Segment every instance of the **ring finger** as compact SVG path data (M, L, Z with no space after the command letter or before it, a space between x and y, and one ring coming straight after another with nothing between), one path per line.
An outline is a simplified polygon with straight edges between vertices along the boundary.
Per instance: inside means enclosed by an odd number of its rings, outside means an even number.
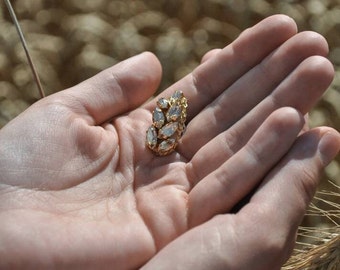
M278 108L287 106L297 108L303 115L309 111L332 81L334 72L332 64L326 59L318 56L314 56L307 59L291 74L274 91L239 121L226 131L220 134L201 148L194 156L189 164L191 168L195 173L196 178L194 182L195 184L208 174L212 172L246 144L253 134L271 113Z
M296 35L282 45L275 51L268 56L260 63L242 76L215 100L193 119L189 123L186 134L183 138L182 144L179 148L180 152L189 160L200 148L220 133L223 132L239 120L269 94L305 59L313 55L317 55L326 56L328 49L327 44L323 37L313 32L304 32ZM288 88L287 95L290 95Z

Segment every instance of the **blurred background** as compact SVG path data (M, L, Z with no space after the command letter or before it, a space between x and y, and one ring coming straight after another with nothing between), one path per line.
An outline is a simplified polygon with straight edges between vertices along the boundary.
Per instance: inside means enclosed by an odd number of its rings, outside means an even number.
M287 14L296 20L300 31L311 30L321 33L329 42L330 50L330 58L335 67L336 76L328 91L310 114L310 122L311 126L327 125L340 130L340 0L308 0L302 1L284 0L202 0L152 0L148 1L128 0L115 1L111 0L13 0L12 3L23 30L33 58L46 93L50 94L74 85L110 66L122 60L146 50L154 52L160 60L163 66L164 75L159 91L181 78L198 65L202 56L211 48L222 48L234 40L244 29L253 25L267 16L278 13ZM39 99L39 95L17 34L4 3L0 0L0 128L30 105ZM327 167L321 189L340 191L335 186L327 184L329 179L340 186L340 156ZM332 201L340 198L332 196Z

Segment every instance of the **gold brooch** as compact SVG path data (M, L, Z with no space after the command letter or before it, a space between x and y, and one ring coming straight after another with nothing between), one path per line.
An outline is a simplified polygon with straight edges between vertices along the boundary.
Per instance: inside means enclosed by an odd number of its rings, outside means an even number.
M161 98L157 101L157 105L153 113L153 123L146 132L146 145L153 151L158 155L162 156L170 154L176 147L185 130L185 123L187 114L186 111L188 105L187 100L184 95L182 91L176 91L169 99Z

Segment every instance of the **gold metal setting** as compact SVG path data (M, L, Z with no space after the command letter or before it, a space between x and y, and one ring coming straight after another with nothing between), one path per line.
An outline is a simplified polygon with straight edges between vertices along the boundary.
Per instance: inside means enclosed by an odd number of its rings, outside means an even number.
M153 123L146 132L146 146L160 156L167 155L174 151L177 145L185 130L185 123L187 115L186 109L188 105L187 100L182 91L176 91L169 99L161 98L157 101L157 105L155 109L152 114L153 116Z

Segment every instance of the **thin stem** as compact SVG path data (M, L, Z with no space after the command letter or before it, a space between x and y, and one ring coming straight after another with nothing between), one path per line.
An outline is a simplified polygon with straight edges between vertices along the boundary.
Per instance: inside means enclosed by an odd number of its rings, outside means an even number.
M9 0L5 0L5 3L9 11L11 17L13 21L21 41L23 47L26 54L27 59L33 74L34 78L38 88L41 98L45 97L45 94L40 81L38 74L34 65L32 59L28 50L28 48L20 26L15 14L15 13Z

